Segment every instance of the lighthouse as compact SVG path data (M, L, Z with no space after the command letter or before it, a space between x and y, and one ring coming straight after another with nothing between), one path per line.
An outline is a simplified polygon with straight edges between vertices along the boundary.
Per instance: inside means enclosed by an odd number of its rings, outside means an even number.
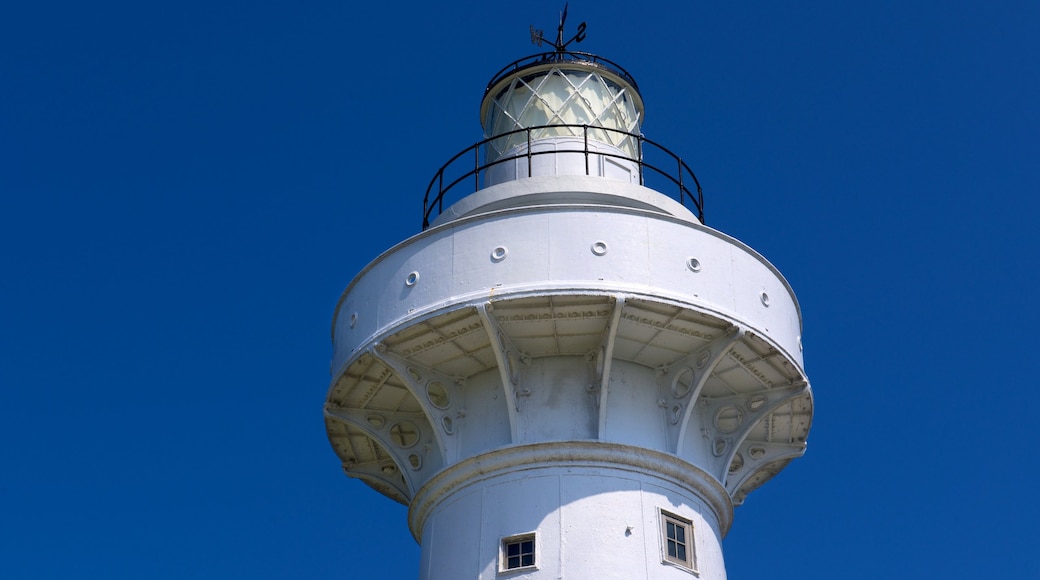
M585 38L585 23L565 40L565 10L554 41L532 28L532 40L550 50L512 62L490 77L479 110L485 137L433 172L416 234L385 251L356 275L339 300L333 318L332 380L322 409L329 441L346 474L409 508L407 525L421 548L419 579L725 579L722 541L732 524L735 506L804 452L813 412L812 393L803 366L800 309L791 287L776 268L749 246L706 225L700 184L684 158L641 134L644 104L633 75L611 60L570 49Z

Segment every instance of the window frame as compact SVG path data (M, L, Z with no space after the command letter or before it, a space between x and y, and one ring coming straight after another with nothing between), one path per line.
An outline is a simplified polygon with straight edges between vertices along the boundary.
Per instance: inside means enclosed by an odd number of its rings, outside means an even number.
M659 512L661 524L661 543L662 563L673 565L692 572L698 574L696 554L694 542L694 526L691 520L660 508ZM685 551L685 560L678 557L679 550L677 548L675 557L669 553L669 543L680 544ZM683 540L678 539L679 533L674 538L669 536L669 524L673 525L676 530L682 530Z
M524 572L533 570L537 570L538 555L538 544L535 531L501 538L499 542L499 573L507 573ZM520 552L516 557L520 557L520 565L515 567L509 567L509 563L508 546L521 544ZM531 542L531 550L529 553L523 552L522 544L527 541ZM531 564L523 565L523 557L528 554L531 560Z

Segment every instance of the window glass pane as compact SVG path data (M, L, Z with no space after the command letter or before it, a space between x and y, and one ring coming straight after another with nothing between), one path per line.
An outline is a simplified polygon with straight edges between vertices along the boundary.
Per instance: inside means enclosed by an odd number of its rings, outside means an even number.
M666 561L694 570L696 566L695 557L691 543L693 530L691 523L679 517L661 511L662 530L664 537L664 553L662 557Z
M535 566L535 561L534 546L535 540L532 536L528 535L522 538L516 538L503 541L503 561L502 565L504 570L508 570Z

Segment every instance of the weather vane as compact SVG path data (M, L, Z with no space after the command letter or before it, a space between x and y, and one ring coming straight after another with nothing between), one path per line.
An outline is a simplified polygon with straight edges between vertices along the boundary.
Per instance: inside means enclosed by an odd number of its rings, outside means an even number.
M567 15L567 2L565 6L561 14L556 40L552 44L557 52L564 52L567 46L573 42L582 42L585 38L586 22L580 22L577 33L570 39L564 42L564 28ZM548 42L545 38L542 30L537 30L532 25L530 28L531 41L538 46L542 46L543 41Z

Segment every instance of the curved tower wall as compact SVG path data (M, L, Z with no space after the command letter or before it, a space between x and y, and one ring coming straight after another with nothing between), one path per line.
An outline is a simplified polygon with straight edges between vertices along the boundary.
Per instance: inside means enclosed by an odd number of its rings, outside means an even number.
M453 204L425 231L393 247L368 265L350 284L337 306L333 327L333 381L324 407L328 436L347 473L409 507L409 526L422 547L421 579L490 578L519 574L524 578L726 578L720 543L732 523L733 507L804 451L812 413L812 396L802 367L800 311L790 286L771 264L743 243L701 224L686 208L662 194L634 183L586 173L578 170L504 179ZM669 522L680 523L683 561L676 561ZM486 98L485 118L493 128L498 123ZM572 139L571 135L543 135L542 140ZM497 86L514 86L517 78L506 77ZM506 550L521 550L515 561Z
M660 509L680 515L692 522L696 571L699 578L725 578L715 507L688 489L685 479L697 480L704 475L685 471L689 466L647 451L608 445L584 445L576 444L515 447L483 457L481 461L496 463L478 476L469 472L478 464L476 460L442 476L466 478L469 483L445 496L424 520L420 578L502 578L499 539L537 531L536 569L525 571L523 578L567 578L584 579L621 578L690 579L692 570L661 563ZM441 492L440 478L431 484L429 494Z

